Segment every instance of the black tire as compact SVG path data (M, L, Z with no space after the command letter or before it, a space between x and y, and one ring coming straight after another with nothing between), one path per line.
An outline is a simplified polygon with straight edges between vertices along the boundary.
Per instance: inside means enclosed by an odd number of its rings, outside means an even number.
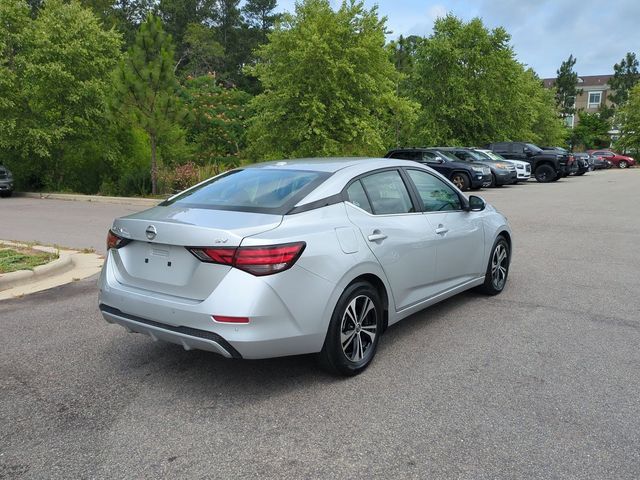
M624 169L628 167L628 165L627 161L623 160L622 160L618 163L618 167L622 169Z
M332 373L344 376L352 376L361 373L371 362L376 352L383 325L383 314L382 303L378 292L372 285L366 282L357 282L348 286L339 299L333 313L322 350L318 356L323 367ZM361 309L360 313L367 309L367 315L362 319L351 320L354 316L348 313L352 308ZM352 332L350 339L345 340L343 348L342 336L343 332ZM366 299L370 301L373 308L368 310ZM373 338L370 333L374 333Z
M464 173L460 172L456 172L451 175L451 182L462 191L466 191L470 188L471 181L468 175Z
M0 197L6 198L11 197L13 192L11 191L2 191L4 192L0 192Z
M576 176L581 176L585 174L586 172L587 171L584 171L576 173Z
M492 172L491 177L491 182L489 186L489 188L495 188L496 186L496 178L494 174Z
M492 248L487 267L484 284L478 287L477 290L488 295L496 295L502 292L506 285L510 263L510 250L509 245L505 237L501 235L497 237ZM502 250L506 255L498 264L504 271L498 271L498 280L494 274L494 260L497 262Z
M558 181L562 178L564 178L563 175L559 174L552 180L550 181L554 182Z
M536 180L541 183L547 183L557 179L560 177L555 171L553 167L547 164L544 164L537 167L534 173Z

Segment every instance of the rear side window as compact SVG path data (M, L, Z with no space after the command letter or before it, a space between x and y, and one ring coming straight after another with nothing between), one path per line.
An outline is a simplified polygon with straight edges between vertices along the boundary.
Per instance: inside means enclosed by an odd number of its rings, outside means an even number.
M371 206L360 181L355 181L347 190L347 194L349 202L358 207L372 214Z
M374 214L378 215L389 214L400 214L413 212L414 208L407 189L398 171L393 170L377 173L364 177L361 180L371 204L372 209Z
M507 153L511 151L515 152L518 151L513 149L514 145L507 143L496 143L498 144L494 144L492 150L498 151L501 152L505 152Z
M234 170L224 175L216 177L199 186L162 203L161 205L177 205L194 208L204 208L281 214L285 213L327 178L331 175L326 172L322 172L269 168L250 168L241 170Z
M437 178L427 172L411 169L407 171L413 182L424 205L424 211L428 212L461 210L460 198L452 188Z
M395 152L391 154L389 158L404 159L409 160L418 161L422 160L422 153L417 151L398 151L400 152Z

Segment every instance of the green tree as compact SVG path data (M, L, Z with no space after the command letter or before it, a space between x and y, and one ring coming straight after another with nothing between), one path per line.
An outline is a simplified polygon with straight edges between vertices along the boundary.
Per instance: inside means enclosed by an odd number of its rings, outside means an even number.
M116 28L122 35L124 40L123 47L125 49L132 45L135 40L137 30L148 14L153 12L157 7L157 0L80 0L83 6L91 8L95 15L99 17L107 29L112 28Z
M177 64L183 63L182 75L188 77L202 76L211 72L217 72L223 66L225 53L223 47L216 39L216 33L214 29L199 23L193 23L188 26L183 38L183 53Z
M620 133L620 137L616 144L619 149L626 152L631 151L635 153L636 159L640 151L640 84L637 84L628 91L628 98L624 105L619 109Z
M65 173L73 169L69 154L82 142L90 141L105 128L106 107L110 84L108 78L120 57L120 37L116 32L103 30L94 14L76 1L49 0L39 10L37 18L22 28L20 48L14 50L11 92L9 98L13 105L10 112L12 135L2 137L2 145L13 158L20 178L31 184L60 188L65 185ZM25 5L11 0L12 5Z
M557 108L562 117L567 117L576 113L575 102L576 98L582 91L577 88L578 82L578 75L573 69L576 63L577 59L570 55L568 59L562 62L560 67L557 71L557 77L555 83L556 94L555 95Z
M578 124L571 132L571 142L572 146L585 150L590 149L603 148L608 146L610 142L610 138L608 132L610 129L610 123L598 112L592 113L582 111L578 113L579 120Z
M30 40L30 31L31 23L29 6L23 0L10 0L0 3L0 164L2 152L6 152L9 148L17 146L13 141L16 125L19 120L18 113L23 103L20 86L21 76L23 69L20 57Z
M621 62L614 65L614 75L608 82L612 91L609 96L609 98L615 106L621 106L627 101L630 90L637 84L640 79L639 67L639 63L634 52L628 52Z
M520 119L523 127L518 138L526 139L537 145L564 145L567 139L568 130L563 120L557 116L554 94L553 90L544 88L541 80L531 68L523 72L520 82L521 88L518 103L513 106L526 114Z
M362 2L344 2L337 11L332 10L328 0L307 0L296 4L295 14L287 14L270 35L270 43L259 47L259 63L251 71L259 78L265 91L254 99L253 104L256 112L248 133L252 158L269 158L307 156L381 154L393 141L395 116L410 118L413 105L396 94L396 84L398 75L383 46L385 42L385 20L378 17L377 8L365 9Z
M178 84L174 71L174 48L171 37L163 29L159 18L150 14L141 26L134 45L128 52L116 73L116 81L119 91L115 107L121 111L130 113L135 124L145 131L148 136L151 150L151 173L152 193L157 194L158 166L157 148L161 136L171 131L185 116L178 100Z
M479 145L504 139L525 138L530 131L530 117L527 104L522 92L523 67L515 60L513 51L509 43L510 37L504 29L499 28L489 31L478 18L466 23L451 15L436 20L433 34L418 44L409 86L411 97L418 101L421 106L416 128L412 136L411 144L456 144Z
M226 88L218 83L212 74L186 80L182 92L185 105L191 112L187 126L187 140L195 146L195 162L201 165L214 165L216 171L238 165L240 153L246 148L246 131L250 115L249 103L251 99L251 95L235 88Z
M259 32L260 43L265 43L266 41L267 35L273 28L277 20L281 18L281 14L273 13L277 5L277 0L248 0L242 9L246 23L251 27Z

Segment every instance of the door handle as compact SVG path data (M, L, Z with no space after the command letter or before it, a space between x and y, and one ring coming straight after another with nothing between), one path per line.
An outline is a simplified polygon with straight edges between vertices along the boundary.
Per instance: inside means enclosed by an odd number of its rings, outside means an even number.
M374 232L367 237L369 241L374 242L383 240L387 238L387 235L386 235L382 233L378 230L374 230Z
M435 233L439 235L443 235L447 233L450 230L441 224L437 227L439 228L436 228Z

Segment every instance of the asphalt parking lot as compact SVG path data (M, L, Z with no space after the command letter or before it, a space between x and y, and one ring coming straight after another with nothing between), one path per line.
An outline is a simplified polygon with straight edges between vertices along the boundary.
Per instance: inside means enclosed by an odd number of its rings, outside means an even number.
M640 215L637 204L640 169L596 172L550 184L529 184L482 191L481 195L509 217L514 233L515 250L507 290L493 298L467 292L413 316L386 331L374 363L360 376L348 379L333 378L319 370L311 356L259 361L236 361L153 341L103 322L97 310L95 278L18 299L0 302L0 478L445 478L468 479L501 478L640 478L640 236ZM0 238L43 241L77 247L97 247L99 251L112 217L137 209L116 205L13 198L0 201Z

